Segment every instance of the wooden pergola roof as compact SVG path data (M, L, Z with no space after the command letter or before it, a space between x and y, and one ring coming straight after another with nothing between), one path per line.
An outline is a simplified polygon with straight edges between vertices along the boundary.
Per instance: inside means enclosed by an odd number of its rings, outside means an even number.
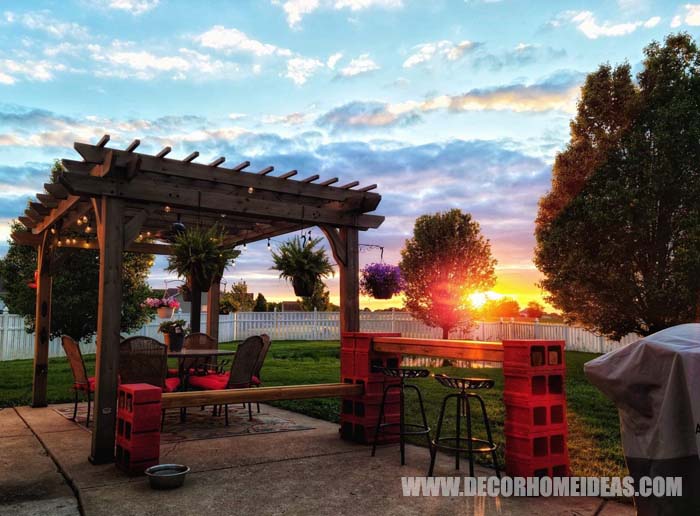
M370 191L376 188L375 184L359 188L357 180L336 187L338 177L320 181L318 174L299 179L296 169L274 177L274 167L270 166L256 172L246 170L250 164L247 160L231 168L222 167L225 158L221 157L208 164L195 163L199 153L195 152L180 160L168 158L170 146L152 156L135 152L141 141L135 140L124 150L106 147L110 137L106 135L95 145L76 142L74 147L84 160L61 160L66 171L58 176L57 182L44 184L45 192L36 194L38 202L32 202L19 220L32 232L12 235L19 243L38 245L43 230L54 228L53 234L77 228L94 207L93 199L105 196L117 197L124 200L125 245L131 250L162 254L168 254L167 246L139 244L139 236L164 237L178 218L186 225L210 225L216 222L224 226L233 244L243 244L314 226L346 227L362 230L378 227L385 218L368 214L377 208L382 196ZM66 247L96 248L97 243L88 238L79 242L62 242Z

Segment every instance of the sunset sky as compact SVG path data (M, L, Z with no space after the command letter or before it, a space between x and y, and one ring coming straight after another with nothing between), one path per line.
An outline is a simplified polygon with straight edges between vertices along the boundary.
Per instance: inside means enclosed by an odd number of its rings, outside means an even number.
M361 243L384 246L384 261L395 264L416 216L456 207L472 213L489 239L498 264L496 292L515 297L522 305L541 298L532 258L534 220L538 199L549 187L553 157L568 141L568 126L584 76L603 62L628 62L638 71L644 45L677 30L689 31L697 40L700 30L700 4L638 0L576 2L536 0L263 0L251 1L104 0L0 1L0 256L6 252L10 220L23 212L28 196L40 191L54 158L80 159L72 149L73 140L94 142L108 132L113 146L123 148L134 138L141 138L140 152L155 152L170 144L177 159L199 150L201 163L226 155L227 165L250 159L253 171L272 164L279 173L297 168L304 177L312 174L377 185L383 200L377 212L387 217L380 229L361 234ZM292 291L272 270L266 242L251 245L226 276L228 284L242 278L271 300L294 299ZM157 260L150 279L153 286L164 287L164 257ZM362 249L361 264L381 260L376 248ZM387 304L365 299L364 306L379 308ZM328 284L337 303L337 278Z

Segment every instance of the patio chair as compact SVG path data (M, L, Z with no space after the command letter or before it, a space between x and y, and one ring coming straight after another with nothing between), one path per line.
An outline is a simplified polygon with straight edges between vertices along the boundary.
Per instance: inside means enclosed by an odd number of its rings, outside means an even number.
M159 387L165 392L173 392L180 386L180 377L167 377L167 347L153 338L142 336L134 336L121 341L119 349L119 382L123 384L138 383L147 383ZM164 409L162 420L164 421L165 411Z
M271 344L271 340L269 336L265 334L262 334L261 337L263 340L263 347L258 358L255 368L254 373L251 379L251 387L258 387L262 386L261 374L261 370L264 364L265 359L269 351ZM260 406L258 401L257 406L257 412L260 413Z
M62 346L69 362L73 376L74 404L74 412L72 420L76 421L79 396L79 391L86 395L88 404L86 426L89 428L92 394L95 390L95 377L88 377L85 365L79 345L73 338L67 335L62 335L61 340Z
M252 336L243 341L238 347L231 366L230 372L222 374L210 374L202 376L193 376L189 378L189 385L193 387L205 390L219 390L241 388L249 388L251 385L251 381L263 347L265 339L261 336ZM225 408L225 423L228 427L228 406L226 403ZM248 403L249 420L252 420L252 405Z

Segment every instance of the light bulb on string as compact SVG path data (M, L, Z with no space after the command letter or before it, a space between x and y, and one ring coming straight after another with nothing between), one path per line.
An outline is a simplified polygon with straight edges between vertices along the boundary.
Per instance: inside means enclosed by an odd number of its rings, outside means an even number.
M269 237L267 240L267 246L268 250L271 249L271 241Z

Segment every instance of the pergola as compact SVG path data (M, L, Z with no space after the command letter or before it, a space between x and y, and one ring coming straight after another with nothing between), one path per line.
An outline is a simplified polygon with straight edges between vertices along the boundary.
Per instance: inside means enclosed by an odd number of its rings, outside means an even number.
M326 235L339 269L340 283L340 331L359 331L358 231L379 227L385 217L370 214L379 204L381 196L371 191L376 185L359 188L357 180L337 187L338 177L319 182L318 174L295 180L296 169L274 177L272 166L256 172L246 171L250 163L246 161L231 168L223 168L224 156L206 164L194 163L200 153L194 152L182 160L168 158L171 148L167 147L153 156L135 152L140 142L135 140L123 150L106 147L110 137L106 135L95 145L76 142L74 148L84 160L61 160L65 170L36 197L19 220L31 231L13 233L12 238L18 243L37 247L38 258L34 369L32 406L46 406L48 351L50 331L52 274L61 266L54 258L55 248L98 249L100 261L98 305L95 414L90 460L94 463L112 462L114 452L122 283L122 253L126 251L154 254L170 254L170 246L161 240L178 220L187 225L224 225L231 243L241 245L316 226ZM218 333L219 284L215 284L208 293L207 331L216 338ZM200 318L200 295L194 292L191 326L198 329ZM77 231L85 237L73 237Z

